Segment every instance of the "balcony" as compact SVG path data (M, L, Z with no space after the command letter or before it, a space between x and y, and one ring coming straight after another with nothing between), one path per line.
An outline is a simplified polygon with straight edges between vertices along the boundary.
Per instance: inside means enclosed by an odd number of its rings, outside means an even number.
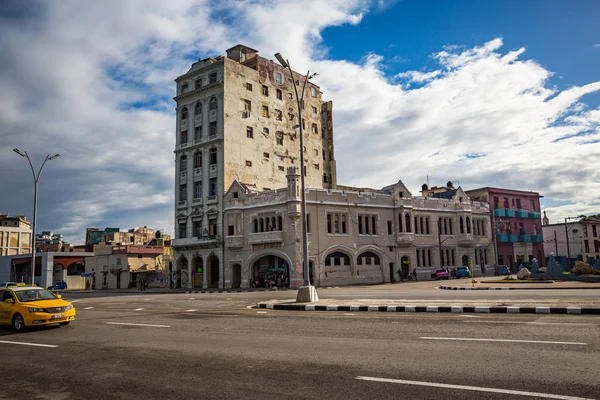
M506 234L496 234L496 241L499 243L507 243L509 240L508 235Z
M185 238L179 238L173 240L173 247L188 246L199 246L207 244L218 244L220 241L220 237L217 235L210 236L204 236Z
M527 243L531 242L531 235L529 234L521 234L523 235L519 235L519 242L523 243Z
M475 244L475 239L473 235L471 234L459 234L458 237L458 244L463 246L467 245L467 246Z
M515 215L515 210L511 209L505 209L505 213L506 217L514 217Z
M529 216L529 212L526 210L517 210L516 213L516 217L521 218L528 218Z
M181 130L185 130L187 128L188 124L188 119L184 119L182 120L181 121Z
M533 243L543 243L544 241L543 235L532 235L531 238Z
M242 248L244 245L244 236L240 235L235 235L237 236L229 236L225 238L225 244L226 248Z
M194 176L201 176L202 174L202 168L194 168Z
M251 244L274 243L283 242L284 238L283 231L269 231L271 232L250 233L248 236L248 243Z
M402 247L406 247L411 246L414 242L414 233L406 232L400 232L396 234L396 239L397 245L401 246Z
M494 216L497 217L502 217L506 216L505 211L505 209L497 208L495 209L494 210Z
M508 234L508 242L513 243L517 243L519 238L518 235L514 234Z
M535 211L529 211L529 218L539 219L541 218L541 214L539 212Z

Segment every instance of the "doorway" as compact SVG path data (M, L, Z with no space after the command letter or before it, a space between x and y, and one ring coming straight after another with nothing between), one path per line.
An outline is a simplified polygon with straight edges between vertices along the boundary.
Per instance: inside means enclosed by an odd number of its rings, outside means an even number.
M410 272L410 261L409 257L405 256L404 255L401 259L401 269L403 276L408 276Z
M389 270L390 282L396 282L395 275L394 267L394 263L389 263ZM401 281L401 278L400 279Z
M117 271L116 276L116 288L119 289L121 288L121 275L120 271Z
M232 267L232 288L240 288L241 284L241 265L239 264L234 264Z

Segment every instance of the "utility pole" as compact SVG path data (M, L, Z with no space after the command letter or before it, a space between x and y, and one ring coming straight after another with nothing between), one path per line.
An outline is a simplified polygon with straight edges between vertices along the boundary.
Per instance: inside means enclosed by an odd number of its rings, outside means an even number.
M554 230L554 237L555 251L555 255L558 256L559 256L558 252L558 248L557 235L556 230Z
M568 268L570 261L570 248L568 234L567 218L565 218L565 232L566 236L567 252L567 261L566 263Z
M438 216L437 224L438 228L438 238L439 252L439 256L440 268L443 268L442 255L442 250L441 231L441 220Z

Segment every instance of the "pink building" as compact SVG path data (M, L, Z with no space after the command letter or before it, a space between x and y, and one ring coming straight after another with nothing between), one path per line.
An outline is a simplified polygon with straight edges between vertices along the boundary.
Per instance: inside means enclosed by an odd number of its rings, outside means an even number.
M493 238L495 242L498 265L507 265L512 272L516 272L519 265L529 266L533 259L536 259L540 267L545 265L544 242L542 231L542 224L539 199L543 196L536 192L487 187L466 191L471 200L490 203L491 215L491 225L495 234Z

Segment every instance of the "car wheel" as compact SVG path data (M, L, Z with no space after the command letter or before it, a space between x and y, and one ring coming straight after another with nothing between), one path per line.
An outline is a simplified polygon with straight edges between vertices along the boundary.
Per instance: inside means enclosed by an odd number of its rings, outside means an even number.
M61 321L60 326L66 326L70 324L70 321L65 321L67 322L62 322Z
M14 329L18 332L22 332L25 328L25 325L23 317L22 318L21 314L15 314L15 315L13 318L12 324Z

